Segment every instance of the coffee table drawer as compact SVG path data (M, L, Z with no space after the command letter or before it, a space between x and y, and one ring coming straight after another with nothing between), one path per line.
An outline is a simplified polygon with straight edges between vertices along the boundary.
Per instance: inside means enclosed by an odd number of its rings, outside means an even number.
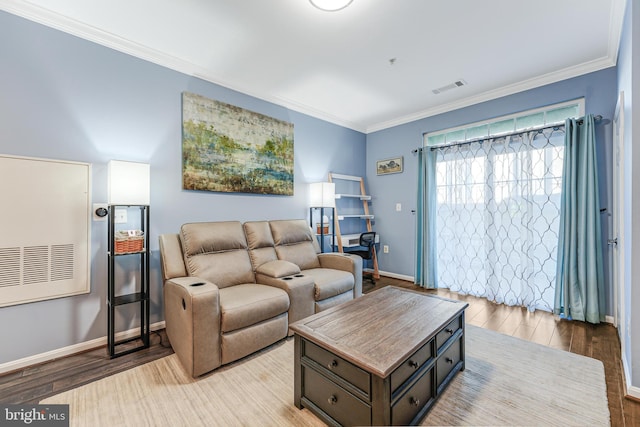
M461 338L459 338L441 355L440 355L436 363L437 383L437 388L439 388L448 375L458 363L461 360L462 344Z
M457 317L444 327L436 336L436 346L438 350L446 343L448 339L454 335L457 331L462 328L462 316Z
M391 390L393 394L399 387L403 385L406 380L428 362L433 356L433 340L431 340L425 344L411 356L401 365L392 372L390 382L391 380Z
M314 361L327 370L339 376L362 391L368 396L370 396L370 374L364 370L322 348L306 340L304 342L303 356Z
M391 417L392 425L409 425L424 406L433 398L432 387L432 381L433 369L430 369L391 407Z
M304 388L303 397L306 398L340 424L344 426L365 425L371 425L371 407L322 375L313 369L306 367L304 370Z

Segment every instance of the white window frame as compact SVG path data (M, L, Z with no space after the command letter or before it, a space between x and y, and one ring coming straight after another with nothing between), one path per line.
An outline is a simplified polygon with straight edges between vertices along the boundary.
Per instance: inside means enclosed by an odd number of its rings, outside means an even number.
M535 126L528 128L516 128L517 119L541 112L544 113L544 126L551 126L557 124L563 124L565 120L553 122L547 122L546 115L549 112L557 109L574 105L578 106L579 112L578 117L584 116L585 112L585 98L580 98L572 100L554 104L494 118L436 131L423 133L423 146L435 147L454 143L493 137L507 134L513 132L524 132L539 126ZM503 121L513 119L514 124L514 128L508 131L496 133L488 133L487 135L479 137L475 136L470 138L466 138L466 130L485 125L490 129L491 125ZM465 138L453 141L446 141L441 144L428 145L428 138L449 133L458 131L465 131Z

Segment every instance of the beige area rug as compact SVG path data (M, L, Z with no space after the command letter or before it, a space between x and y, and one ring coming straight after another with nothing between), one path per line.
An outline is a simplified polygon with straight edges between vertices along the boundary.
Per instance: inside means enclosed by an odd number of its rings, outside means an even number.
M40 403L70 404L71 426L316 426L324 424L307 410L299 410L293 406L293 339L288 339L254 355L195 380L185 374L176 356L172 355L49 398ZM467 326L466 347L466 370L458 374L423 421L422 425L459 425L606 426L610 424L603 364L597 360L546 347L472 326Z

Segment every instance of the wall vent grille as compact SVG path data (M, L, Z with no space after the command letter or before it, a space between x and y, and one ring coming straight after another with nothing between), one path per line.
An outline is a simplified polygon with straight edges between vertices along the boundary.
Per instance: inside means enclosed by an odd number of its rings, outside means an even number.
M0 287L16 286L20 284L20 280L21 248L17 247L12 247L8 248L0 248Z
M90 292L90 233L92 212L90 191L91 164L0 155L0 196L6 208L0 209L0 307L53 299L86 293Z
M46 283L50 281L70 280L74 279L74 244L63 244L48 246L38 246L6 248L0 248L0 287Z
M64 244L62 245L53 245L51 249L52 256L51 271L51 281L68 280L72 280L74 277L74 244Z
M446 91L456 88L464 86L467 84L463 79L459 80L449 84L433 90L431 91L435 94L439 94Z
M32 246L30 247L25 247L23 253L23 284L28 285L28 284L43 283L48 282L49 262L49 246Z

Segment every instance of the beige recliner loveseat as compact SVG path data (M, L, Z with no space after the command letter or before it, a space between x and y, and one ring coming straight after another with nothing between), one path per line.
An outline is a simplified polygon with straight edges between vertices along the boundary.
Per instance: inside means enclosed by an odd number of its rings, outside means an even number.
M186 370L195 377L261 349L287 336L289 324L320 311L362 295L362 260L356 256L333 253L321 253L311 230L304 220L281 220L277 221L189 223L182 226L179 234L164 234L160 236L161 263L164 282L164 302L166 331L172 346Z

